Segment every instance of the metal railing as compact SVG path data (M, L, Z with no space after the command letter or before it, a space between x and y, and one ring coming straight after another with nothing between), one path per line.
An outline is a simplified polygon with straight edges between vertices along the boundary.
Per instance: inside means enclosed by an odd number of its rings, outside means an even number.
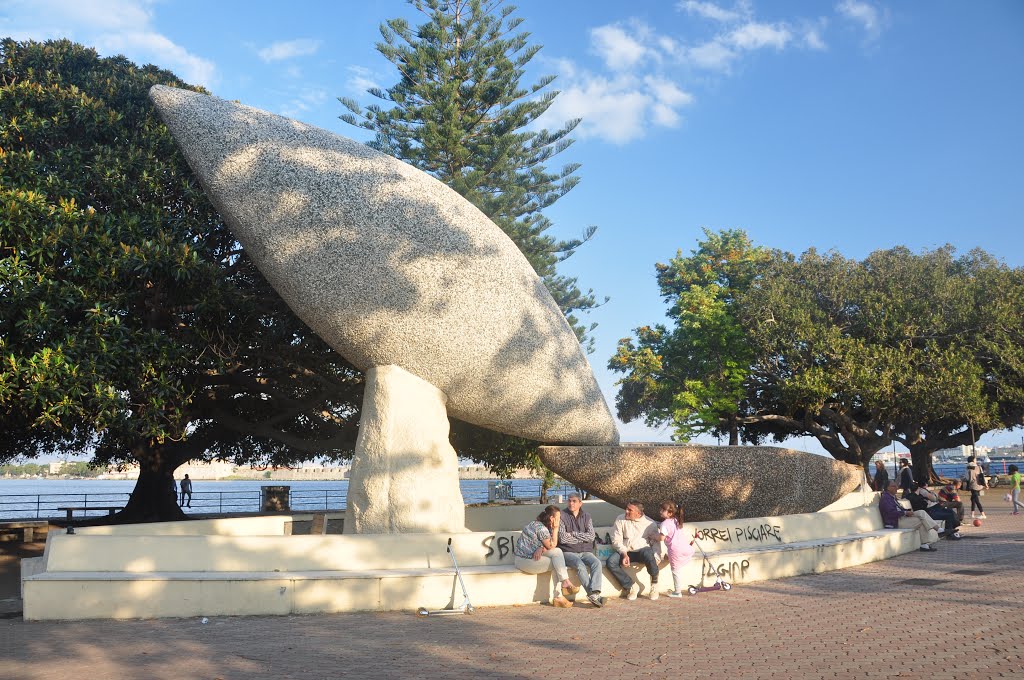
M64 507L78 507L87 508L91 506L104 507L124 505L131 495L127 493L98 493L94 494L74 493L72 494L26 494L0 495L0 520L21 519L44 519L64 517L66 513L57 508ZM90 516L107 515L107 510L86 511L76 511L77 516Z
M201 491L192 493L187 509L190 513L207 514L216 514L250 512L258 512L260 508L260 490L217 491Z
M38 494L0 494L0 520L27 519L53 519L65 517L65 512L57 509L61 507L96 507L125 506L131 493L104 493ZM261 491L257 489L228 491L193 491L190 506L185 509L189 514L228 514L261 511ZM341 511L347 508L347 488L325 488L321 489L291 489L289 495L289 504L292 511L334 510ZM517 479L503 481L510 500L537 499L540 494L540 480ZM465 504L488 502L488 490L486 485L463 486L462 491ZM576 490L572 485L565 484L548 490L549 499ZM106 510L76 511L75 517L90 517L108 514Z

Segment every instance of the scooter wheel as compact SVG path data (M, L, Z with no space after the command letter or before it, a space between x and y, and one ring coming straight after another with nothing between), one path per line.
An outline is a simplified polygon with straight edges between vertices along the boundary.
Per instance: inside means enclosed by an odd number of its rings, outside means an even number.
M698 592L698 588L694 587L695 586L691 586L687 588L689 595L696 595Z
M732 586L731 584L727 582L723 582L722 585L722 589L726 591L731 590Z
M470 605L470 606L467 607L466 612L467 614L471 614L474 613L475 609L474 607Z
M428 610L424 607L422 607L417 610L417 615L422 616L426 616L429 614Z

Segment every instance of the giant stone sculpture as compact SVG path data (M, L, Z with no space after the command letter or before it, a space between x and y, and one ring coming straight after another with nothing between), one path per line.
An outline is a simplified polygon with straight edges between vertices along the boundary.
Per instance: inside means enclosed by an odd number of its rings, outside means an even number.
M561 446L542 446L541 457L549 467L577 485L621 506L634 497L652 505L666 498L685 502L688 521L814 512L852 489L862 476L859 468L812 455L771 447L706 447L639 444L619 445L615 424L574 334L541 281L513 242L472 204L428 174L346 138L277 115L189 91L155 85L149 95L215 206L261 271L299 317L345 358L366 372L366 390L349 488L346 532L372 533L464 531L464 506L458 485L456 455L449 443L447 414L495 430Z
M402 446L376 445L361 431L353 467L353 486L364 490L368 497L355 499L355 521L345 525L366 532L458 530L463 524L457 479L422 461L438 460L440 441L448 436L432 426L429 441L417 441L423 416L415 402L381 404L377 389L393 397L403 391L386 387L393 378L406 387L419 380L424 393L436 389L443 407L433 415L444 420L443 412L484 427L538 441L601 445L619 441L614 422L576 337L543 284L514 243L478 209L442 183L411 166L333 133L259 110L185 90L154 85L149 96L215 206L264 275L301 319L343 356L363 371L392 366L402 370L381 372L368 382L366 401L377 403L376 414L387 414L389 438ZM375 504L383 508L396 500L392 481L397 474L420 480L418 503L459 509L399 517L368 509ZM449 445L446 453L448 469L455 460Z

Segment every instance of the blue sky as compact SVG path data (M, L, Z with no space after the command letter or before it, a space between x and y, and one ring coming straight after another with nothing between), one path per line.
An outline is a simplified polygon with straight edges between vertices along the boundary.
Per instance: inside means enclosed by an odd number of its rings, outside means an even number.
M551 73L561 94L549 112L550 127L580 115L577 142L555 163L582 162L581 184L549 211L557 236L574 237L591 224L599 227L596 237L562 267L610 302L590 315L599 325L591 363L611 405L615 378L604 368L620 337L664 317L654 278L654 264L693 248L702 228L744 228L758 244L799 253L811 247L860 258L876 249L902 244L916 250L952 243L962 252L978 246L1017 266L1024 266L1024 3L1013 0L972 3L841 0L834 2L564 1L515 3L533 42L544 46L528 69L527 82ZM339 120L341 95L368 104L367 86L394 84L394 68L374 49L381 21L401 15L418 24L420 14L403 2L218 2L185 0L0 0L0 35L36 39L68 37L108 55L121 53L138 63L154 63L225 98L293 117L360 140L367 137ZM625 440L666 440L669 435L634 423L621 427ZM1020 432L986 436L981 444L1020 443ZM821 451L810 439L791 442L799 448Z

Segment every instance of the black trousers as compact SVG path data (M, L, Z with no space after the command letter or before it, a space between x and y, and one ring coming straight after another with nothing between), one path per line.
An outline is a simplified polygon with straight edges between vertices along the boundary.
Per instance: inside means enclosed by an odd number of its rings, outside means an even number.
M925 510L928 515L936 520L945 522L945 535L948 539L960 524L959 519L954 511L937 505L933 505Z

